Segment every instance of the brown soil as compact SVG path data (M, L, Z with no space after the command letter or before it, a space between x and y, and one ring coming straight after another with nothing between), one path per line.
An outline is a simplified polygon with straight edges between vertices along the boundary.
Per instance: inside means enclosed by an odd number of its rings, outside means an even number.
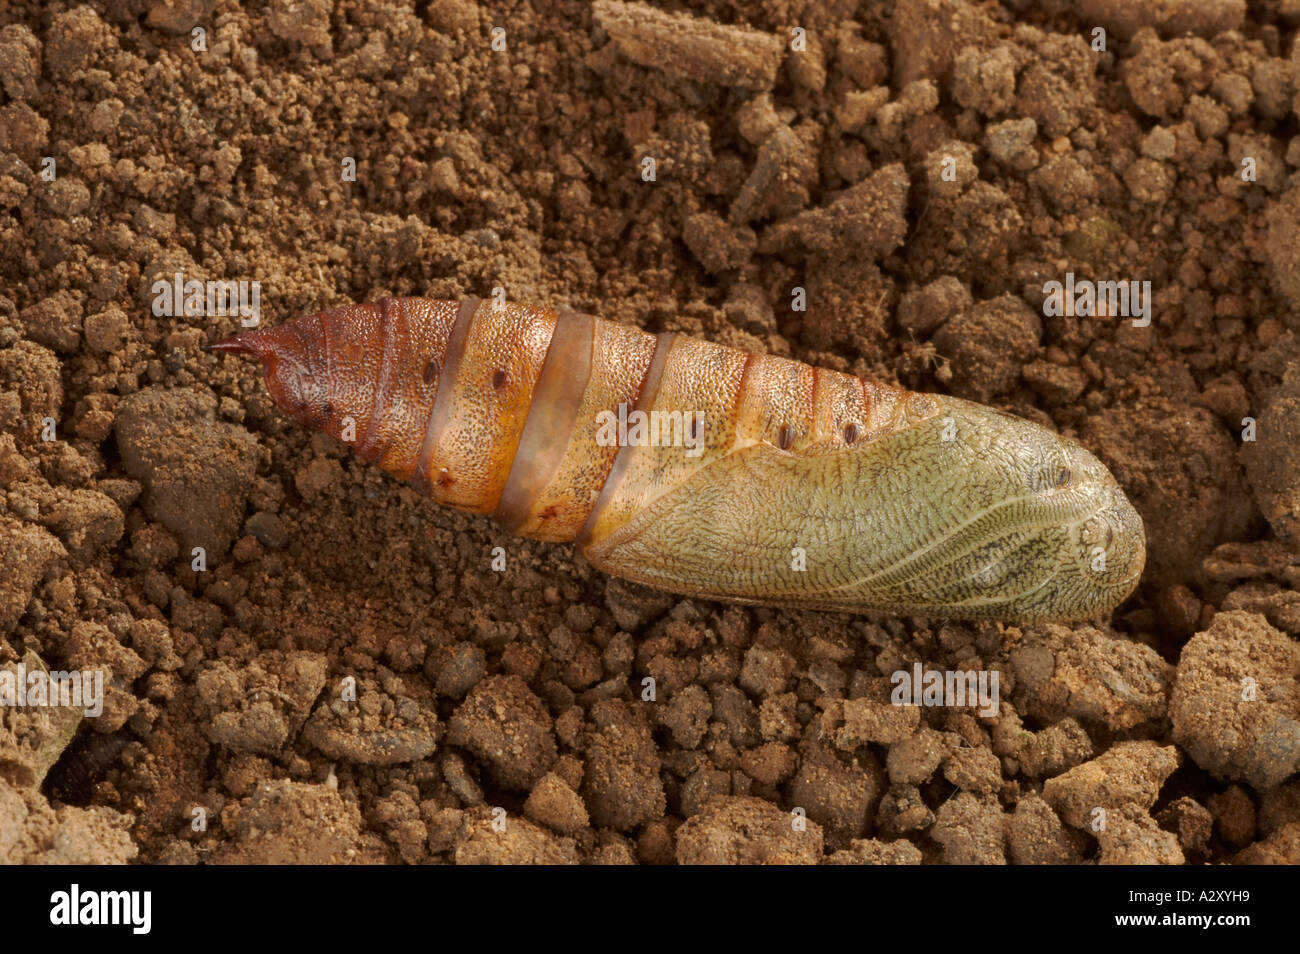
M1295 0L1001 0L691 2L689 23L614 2L378 2L187 0L9 1L0 21L0 664L111 670L103 715L80 723L63 710L0 709L0 860L195 862L1300 862L1300 466L1300 152ZM596 574L568 547L503 538L488 521L440 509L274 410L252 365L201 349L238 328L235 317L154 317L152 283L179 270L194 278L260 280L264 322L385 295L484 296L500 285L513 300L543 302L990 403L1077 437L1112 467L1147 522L1150 558L1141 591L1106 623L1029 628L742 609L649 592ZM890 706L888 674L913 666L999 671L1001 712ZM1112 317L1044 317L1044 281L1085 278L1152 282L1151 326Z

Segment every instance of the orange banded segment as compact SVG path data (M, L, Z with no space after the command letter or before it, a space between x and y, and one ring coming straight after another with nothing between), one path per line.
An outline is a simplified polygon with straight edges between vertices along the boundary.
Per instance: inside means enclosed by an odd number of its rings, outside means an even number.
M773 445L784 451L799 452L808 445L812 421L814 378L813 368L800 362L772 355L752 355L738 397L736 413L736 438L741 446L763 442Z
M370 414L366 431L358 434L357 453L363 460L376 460L380 467L402 480L409 480L415 472L427 421L432 411L439 384L440 372L458 311L455 303L418 298L396 298L379 301L382 342L379 350L382 356L375 392L375 413Z
M463 310L453 335L416 475L427 480L428 494L438 502L476 513L490 513L496 509L507 480L532 404L534 392L555 326L555 313L522 305L481 302L474 308Z
M812 446L832 451L864 441L877 428L867 393L861 380L853 376L821 368L815 368L816 384L810 439Z
M645 441L623 448L580 538L593 548L607 535L661 495L690 480L693 475L730 454L735 436L737 401L749 356L734 349L693 338L663 335L637 408L660 415L658 429L661 435L666 427L679 432L687 415L701 415L702 431L693 442L693 448L671 443L650 444ZM663 353L662 368L656 382L655 375Z
M493 517L513 532L528 518L533 503L554 476L566 452L583 396L588 387L592 361L593 317L565 310L557 316L555 327L534 393L532 403L506 484Z
M601 412L617 413L619 406L635 407L644 386L655 350L656 337L641 330L594 318L587 343L590 350L589 371L579 403L570 422L571 431L558 434L564 455L530 502L525 515L515 532L536 539L560 541L572 539L580 532L614 466L620 446L600 440Z

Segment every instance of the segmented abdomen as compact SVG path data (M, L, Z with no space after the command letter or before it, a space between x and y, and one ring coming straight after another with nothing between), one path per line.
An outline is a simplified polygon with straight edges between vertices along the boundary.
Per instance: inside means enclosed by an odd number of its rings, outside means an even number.
M346 440L354 427L355 452L444 504L492 516L519 535L548 540L595 539L703 466L746 447L765 443L791 454L818 453L872 440L895 424L905 392L781 357L753 354L676 334L655 335L583 314L481 300L454 302L406 298L338 308L253 335L282 360L284 344L317 341L304 360L318 363L323 389L299 396L276 394L277 400L304 423ZM662 415L666 428L685 427L684 442L653 445L647 430L631 444L611 443L602 412L618 417L637 411ZM914 399L911 417L934 410Z

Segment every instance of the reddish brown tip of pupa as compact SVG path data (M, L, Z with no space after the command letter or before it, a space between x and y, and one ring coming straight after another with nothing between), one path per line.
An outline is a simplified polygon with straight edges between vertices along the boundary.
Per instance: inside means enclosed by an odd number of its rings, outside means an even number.
M226 339L207 346L207 350L223 353L261 355L263 349L259 346L256 338L257 332L241 332Z

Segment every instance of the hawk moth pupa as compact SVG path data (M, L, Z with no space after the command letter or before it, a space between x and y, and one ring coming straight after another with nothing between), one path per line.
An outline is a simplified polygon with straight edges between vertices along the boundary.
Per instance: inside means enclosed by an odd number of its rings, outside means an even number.
M770 355L757 355L677 334L656 335L587 315L498 302L392 298L302 317L275 328L242 332L213 348L258 357L272 400L301 424L339 437L353 424L356 453L441 503L492 517L517 534L548 541L576 540L590 564L604 572L679 593L711 599L857 612L1014 621L1072 620L1105 615L1134 591L1145 561L1143 522L1105 466L1077 443L1031 422L958 398L912 392ZM675 441L609 440L607 424L637 414L671 421Z

